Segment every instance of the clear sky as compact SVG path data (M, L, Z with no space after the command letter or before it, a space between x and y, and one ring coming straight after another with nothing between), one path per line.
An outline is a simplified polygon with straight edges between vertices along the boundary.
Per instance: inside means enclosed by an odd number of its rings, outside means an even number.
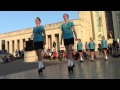
M63 21L63 14L65 13L69 14L69 18L70 20L73 19L77 19L78 17L78 11L0 11L0 34L9 32L23 29L28 28L34 27L35 25L35 19L36 17L40 17L41 19L41 25L43 25L55 23Z

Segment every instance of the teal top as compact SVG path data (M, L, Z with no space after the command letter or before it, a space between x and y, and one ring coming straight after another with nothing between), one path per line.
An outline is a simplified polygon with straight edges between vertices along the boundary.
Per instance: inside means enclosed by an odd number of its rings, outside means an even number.
M107 41L106 40L102 40L101 43L102 48L107 48Z
M34 27L33 30L34 37L33 40L35 42L43 41L44 40L42 34L42 33L44 29L44 27L42 26L38 26L40 27Z
M90 49L95 49L95 42L89 42L89 45Z
M63 33L63 38L65 39L74 38L72 29L74 25L73 22L68 22L67 24L63 24L61 25L61 29Z
M80 41L77 45L77 49L80 50L82 50L82 43Z

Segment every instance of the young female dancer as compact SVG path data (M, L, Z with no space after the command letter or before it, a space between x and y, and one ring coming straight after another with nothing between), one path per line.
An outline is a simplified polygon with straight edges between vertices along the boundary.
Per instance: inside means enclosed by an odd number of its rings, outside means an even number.
M72 56L71 51L72 53L72 47L74 44L74 40L73 31L75 35L75 39L77 40L77 37L73 22L71 22L67 19L69 19L69 15L68 14L64 14L63 16L64 20L64 22L61 26L62 33L61 38L61 46L62 44L62 37L64 39L64 43L67 53L68 65L68 69L69 73L71 71L73 71L73 67L74 67Z

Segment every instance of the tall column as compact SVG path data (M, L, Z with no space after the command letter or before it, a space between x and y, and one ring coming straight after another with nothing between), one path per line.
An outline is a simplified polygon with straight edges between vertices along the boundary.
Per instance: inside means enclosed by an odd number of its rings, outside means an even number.
M0 50L2 50L2 41L0 39Z
M46 42L45 49L48 49L48 35L46 35Z
M117 12L118 11L112 11L112 18L113 22L114 34L116 40L119 34L118 33L119 27L118 23L119 23Z
M93 26L92 24L93 28L94 31L93 32L93 37L96 44L96 49L97 51L98 41L98 30L96 18L96 14L94 10L92 13L93 13L93 24L92 22Z
M61 33L59 33L59 48L58 46L59 49L57 50L60 50L60 46L61 40ZM63 40L62 43L63 45Z
M23 50L23 39L20 39L20 50Z
M103 33L106 39L107 39L107 31L106 20L105 15L105 11L101 11L102 15L102 23L103 29Z
M8 53L8 44L6 40L5 43L5 51L6 49Z
M59 45L61 42L61 36L62 32L60 33L59 34ZM62 45L64 45L64 39L62 39Z
M16 46L18 46L17 41L18 40L14 40L14 56L17 49L18 51L18 47Z
M87 42L88 42L90 37L93 37L94 40L94 38L92 34L93 32L94 34L93 30L94 32L93 23L93 11L79 11L79 19L80 23L78 24L80 24L77 29L77 31L79 27L79 31L76 33L79 33L78 38L80 38L82 41L84 45L86 41ZM85 37L85 38L84 39L84 37Z
M29 38L25 38L25 48L26 46L26 41L29 41Z
M13 48L12 45L12 41L10 39L9 44L9 53L13 54L12 49Z
M56 42L55 38L55 34L51 34L52 44L51 42L52 46L51 44L51 50L53 47L53 42ZM55 49L56 51L56 48Z

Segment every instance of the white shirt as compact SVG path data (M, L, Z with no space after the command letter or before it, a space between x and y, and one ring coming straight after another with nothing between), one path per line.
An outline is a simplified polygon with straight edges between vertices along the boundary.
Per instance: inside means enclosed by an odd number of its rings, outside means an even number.
M53 46L52 51L53 52L55 52L55 48Z
M51 56L51 52L50 51L49 56Z
M85 44L85 48L88 49L89 49L89 44Z

